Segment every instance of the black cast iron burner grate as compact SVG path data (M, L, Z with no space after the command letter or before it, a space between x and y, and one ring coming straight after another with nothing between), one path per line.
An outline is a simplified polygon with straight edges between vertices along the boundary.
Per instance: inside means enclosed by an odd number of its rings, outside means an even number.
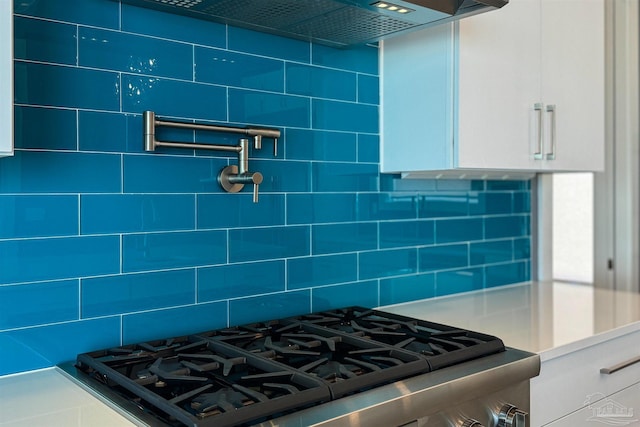
M267 358L287 368L308 374L323 381L330 388L333 399L342 396L429 371L429 366L419 355L370 340L363 339L333 330L299 322L282 323L278 322L258 323L198 334L199 337L234 346L242 351Z
M283 320L284 323L296 322L309 323L359 337L372 340L419 354L427 360L432 371L457 364L480 357L504 351L505 347L503 342L497 337L440 324L406 317L383 311L354 306L346 308L315 313Z
M78 355L76 369L96 388L116 397L119 402L142 418L172 426L243 426L267 421L289 413L406 378L503 351L505 347L501 340L492 336L361 307L348 307L289 318L220 329L182 337L153 341Z
M330 400L329 391L323 383L309 376L287 369L266 359L251 355L242 354L221 344L193 337L182 337L122 347L78 355L77 368L128 400L132 401L145 413L152 414L164 424L196 426L235 426L264 419L271 415L305 407Z

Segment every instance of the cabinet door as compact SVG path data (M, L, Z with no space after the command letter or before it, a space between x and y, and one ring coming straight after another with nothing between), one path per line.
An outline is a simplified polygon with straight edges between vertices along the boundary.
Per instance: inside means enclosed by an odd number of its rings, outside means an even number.
M586 406L589 399L596 395L608 396L633 384L640 382L640 363L630 364L622 369L610 374L601 374L601 368L611 368L621 364L624 365L640 356L640 330L548 360L543 360L540 375L532 379L530 384L532 424L537 426L544 425Z
M12 26L13 22L12 9L13 0L0 0L0 156L13 154L13 53L13 35Z
M381 93L381 172L417 171L447 169L453 168L453 113L455 101L453 92L454 66L454 47L455 29L453 24L443 24L386 40L381 42L380 71Z
M464 19L459 24L459 101L458 134L459 148L457 165L461 168L517 169L534 170L540 168L540 162L533 159L538 144L540 112L534 110L534 104L541 102L540 54L540 0L512 0L502 9Z
M545 425L549 427L573 427L587 425L598 425L603 426L607 425L622 426L636 426L640 425L640 417L637 412L640 407L640 383L637 383L614 394L596 401L589 401L587 397L588 406L567 416ZM603 396L591 396L595 399Z
M605 109L605 31L604 0L542 0L542 99L545 104L545 153L550 153L553 149L555 137L555 158L545 155L545 169L563 171L579 171L583 170L602 171L604 167ZM552 105L556 111L546 111Z

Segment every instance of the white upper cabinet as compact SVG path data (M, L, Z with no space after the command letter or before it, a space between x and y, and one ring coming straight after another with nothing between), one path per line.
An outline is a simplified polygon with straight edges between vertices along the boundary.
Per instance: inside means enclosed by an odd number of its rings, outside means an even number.
M12 0L0 0L0 156L13 155L13 29Z
M462 176L516 176L521 172L558 171L598 171L604 168L604 68L604 0L512 0L501 9L384 41L381 48L381 125L382 141L381 168L383 172L425 172L429 175L444 174Z

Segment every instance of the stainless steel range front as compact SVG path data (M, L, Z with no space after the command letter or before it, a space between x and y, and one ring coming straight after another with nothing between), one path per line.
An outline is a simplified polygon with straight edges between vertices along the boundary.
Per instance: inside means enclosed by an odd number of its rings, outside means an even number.
M81 354L74 365L64 366L65 370L87 387L127 413L139 425L210 426L397 426L401 425L463 427L527 426L529 406L529 379L539 373L540 361L537 355L505 347L501 340L492 336L361 307L341 309L211 331Z

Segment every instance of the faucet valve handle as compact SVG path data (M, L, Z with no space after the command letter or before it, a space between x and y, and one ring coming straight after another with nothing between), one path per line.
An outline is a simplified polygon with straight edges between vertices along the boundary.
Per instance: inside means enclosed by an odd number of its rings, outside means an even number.
M262 147L262 136L261 134L257 134L255 135L254 136L254 149L261 149Z
M259 172L251 172L239 173L237 165L229 165L222 169L218 177L218 182L225 191L234 193L239 192L243 188L245 184L253 184L253 202L257 204L258 200L259 186L263 181L263 175Z
M263 176L260 172L256 172L252 174L253 188L253 203L258 203L259 199L259 186L263 181Z

